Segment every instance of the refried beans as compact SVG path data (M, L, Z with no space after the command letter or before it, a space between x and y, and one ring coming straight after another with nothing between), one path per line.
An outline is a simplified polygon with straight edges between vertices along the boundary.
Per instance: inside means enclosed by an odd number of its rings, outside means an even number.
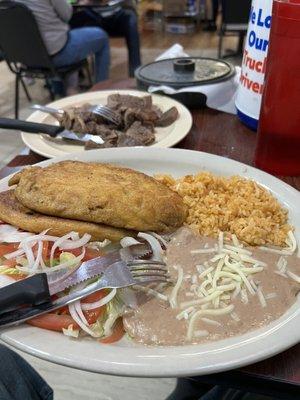
M268 324L283 315L296 300L300 285L284 271L288 271L299 275L300 265L300 258L294 255L282 255L251 247L245 247L238 242L222 242L222 252L220 248L220 240L197 235L190 228L181 228L172 238L166 250L166 261L171 276L176 284L164 288L151 286L151 288L164 295L159 297L149 293L137 292L138 307L134 310L128 310L123 317L125 329L135 341L148 345L175 345L194 344L222 339L245 333ZM243 259L242 264L238 264L239 257ZM183 280L180 284L180 274ZM240 265L238 271L236 265Z

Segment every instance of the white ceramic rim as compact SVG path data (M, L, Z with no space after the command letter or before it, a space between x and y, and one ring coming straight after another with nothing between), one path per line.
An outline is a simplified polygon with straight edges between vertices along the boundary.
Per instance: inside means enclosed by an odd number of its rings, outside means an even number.
M191 113L183 104L169 97L155 94L151 94L154 104L157 104L164 108L164 111L174 106L178 109L179 117L171 126L164 128L156 128L157 136L163 137L149 147L157 147L166 148L174 146L184 138L190 131L193 122ZM83 148L77 145L63 144L54 144L46 140L40 135L22 132L21 136L25 145L35 152L45 157L50 158L81 152ZM106 90L104 91L94 91L64 98L48 104L49 107L60 108L64 108L86 102L97 103L97 99L102 98L106 98L110 95L116 93L128 94L138 96L151 95L147 92L132 90ZM44 113L35 110L27 119L27 121L44 123L48 116Z
M191 376L214 373L244 366L272 356L298 343L300 339L300 298L295 304L281 317L267 326L240 336L200 345L176 347L149 347L138 345L124 340L114 345L102 346L88 339L77 342L69 339L58 333L43 331L27 326L16 327L2 332L0 336L3 341L25 352L48 361L79 369L106 374L143 377ZM85 152L76 155L58 158L40 163L40 165L47 165L65 159L73 159L88 161L119 162L119 164L137 168L142 171L165 172L169 173L174 170L175 175L194 173L202 169L225 175L237 174L255 180L275 194L279 200L290 212L291 220L296 228L295 233L299 243L300 233L300 195L298 191L275 177L256 169L232 160L206 153L177 149L164 149L146 148L138 149L108 149ZM9 178L5 178L0 183L0 190L5 190Z

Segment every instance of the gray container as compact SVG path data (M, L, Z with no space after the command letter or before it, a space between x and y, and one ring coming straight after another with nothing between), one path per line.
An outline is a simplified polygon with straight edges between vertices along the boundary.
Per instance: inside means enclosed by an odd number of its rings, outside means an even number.
M187 57L183 58L177 58L162 60L150 63L140 67L136 70L135 75L138 89L148 90L149 86L156 86L165 85L177 89L194 86L198 86L210 84L215 84L232 78L235 73L235 67L226 61L217 59L200 57ZM180 93L168 96L178 100L189 108L201 108L206 106L206 97L204 94L191 92L189 93Z

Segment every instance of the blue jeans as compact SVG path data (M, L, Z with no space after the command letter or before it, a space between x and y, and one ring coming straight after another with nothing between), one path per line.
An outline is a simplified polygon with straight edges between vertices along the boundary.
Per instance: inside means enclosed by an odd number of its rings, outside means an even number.
M8 348L0 344L0 400L53 400L53 391L37 372L24 360L16 353L15 353Z
M110 52L108 35L102 29L95 27L84 27L86 28L73 29L69 31L68 41L67 42L63 49L52 57L53 63L58 67L67 66L82 61L88 56L94 54L95 58L95 82L106 80L109 76Z

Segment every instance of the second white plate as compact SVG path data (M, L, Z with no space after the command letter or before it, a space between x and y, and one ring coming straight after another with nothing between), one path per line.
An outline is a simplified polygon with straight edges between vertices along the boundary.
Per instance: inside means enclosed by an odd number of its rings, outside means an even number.
M148 147L160 147L165 148L173 146L183 139L189 132L192 126L192 116L188 109L180 103L168 97L152 94L153 102L156 105L164 112L174 106L176 107L179 113L179 118L170 126L163 128L155 128L156 136L156 140L154 144ZM83 150L83 146L77 145L72 145L68 143L56 143L47 139L45 135L41 135L26 133L22 133L22 140L31 150L45 157L50 158L77 153ZM106 104L108 96L115 93L127 94L137 96L142 96L149 95L149 93L135 90L111 90L107 91L99 91L91 92L64 98L47 105L51 107L64 109L73 106L77 106L85 103L96 104ZM59 124L54 118L41 112L34 112L27 120L33 122L53 124Z

